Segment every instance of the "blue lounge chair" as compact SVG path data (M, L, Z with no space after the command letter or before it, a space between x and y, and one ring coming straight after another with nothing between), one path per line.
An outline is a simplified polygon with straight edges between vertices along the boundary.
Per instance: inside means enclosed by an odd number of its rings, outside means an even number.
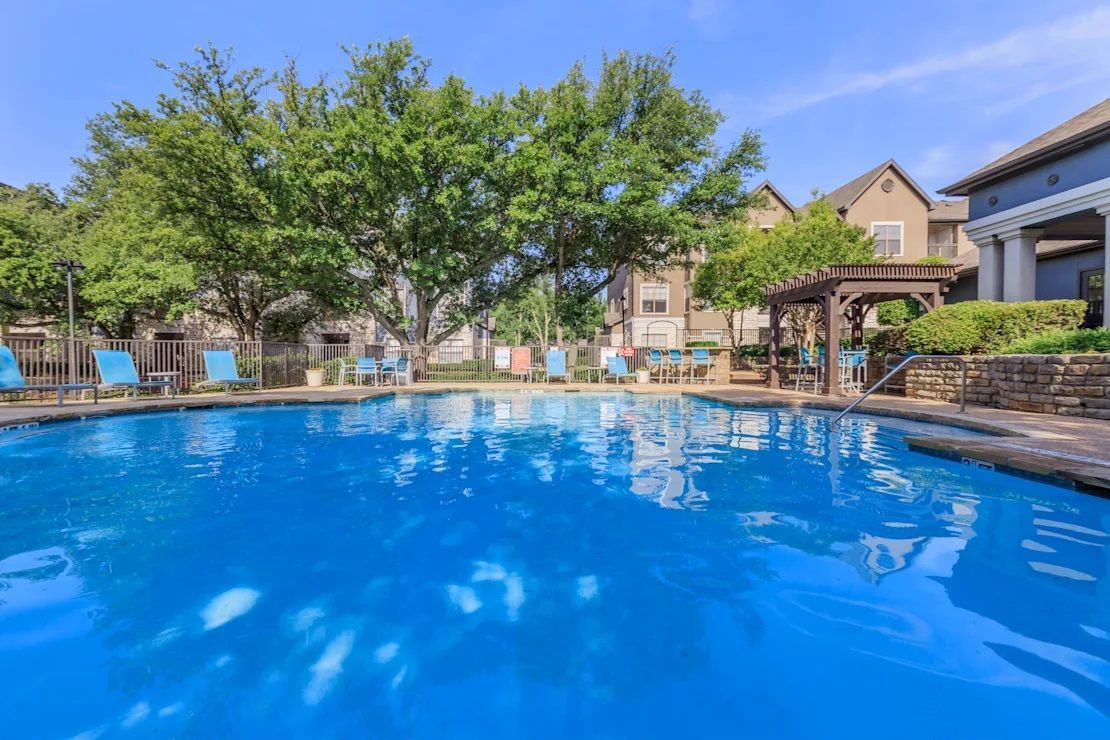
M129 352L117 350L105 350L92 350L102 382L99 388L108 389L130 389L134 398L138 398L139 390L145 388L151 389L156 388L169 389L176 398L176 384L171 380L154 381L152 380L142 381L135 368L134 362Z
M567 371L567 357L566 352L557 350L551 350L546 353L546 368L545 383L549 382L553 377L560 377L566 382L571 382L573 374Z
M15 357L11 349L6 346L0 346L0 395L21 394L31 391L45 392L52 391L57 393L57 405L63 405L64 393L70 390L77 391L92 390L94 395L94 403L98 403L98 394L96 386L91 384L51 384L27 385L20 371Z
M636 374L628 371L627 365L624 357L616 356L618 357L606 357L607 371L606 378L613 377L618 386L622 378L627 378L635 380Z
M393 359L386 359L382 361L380 374L383 383L387 377L392 377L391 383L395 385L401 383L401 378L405 378L408 383L409 359L406 355Z
M239 385L254 385L257 391L261 391L261 382L259 378L246 378L239 376L233 352L228 350L208 350L203 352L204 360L208 378L205 382L224 386L225 393L229 393L232 388Z

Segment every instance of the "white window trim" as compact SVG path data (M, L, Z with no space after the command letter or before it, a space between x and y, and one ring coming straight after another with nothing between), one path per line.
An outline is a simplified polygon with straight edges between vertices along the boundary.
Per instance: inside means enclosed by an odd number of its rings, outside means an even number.
M899 242L899 252L895 254L880 254L876 253L876 256L883 257L899 257L904 256L905 236L904 221L871 221L870 235L875 236L875 226L898 226L900 235Z
M666 294L665 303L665 310L661 312L650 312L651 315L668 315L669 311L670 287L669 283L641 283L639 287L639 303L640 313L645 315L649 313L643 311L644 293L644 288L663 288Z

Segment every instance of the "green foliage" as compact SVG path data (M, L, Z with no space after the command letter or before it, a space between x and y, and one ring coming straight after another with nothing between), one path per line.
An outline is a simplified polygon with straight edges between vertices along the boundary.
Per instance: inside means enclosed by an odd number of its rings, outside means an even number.
M557 312L553 285L548 279L541 279L518 297L503 302L496 306L492 314L495 320L495 337L514 344L535 344L546 345L553 342ZM563 323L564 339L571 341L592 337L603 322L604 304L592 295L580 295L576 290L564 292L558 313Z
M1068 330L1076 328L1083 322L1087 304L1081 300L1056 300L1007 303L987 301L972 301L945 305L909 324L906 331L906 342L910 350L925 354L991 354L999 352L1018 340L1050 330Z
M880 330L866 337L864 343L870 354L877 356L897 356L904 355L908 350L906 335L909 324L902 324Z
M63 256L61 246L71 226L61 203L53 192L45 186L29 186L25 191L0 187L0 324L37 322L41 325L66 321L65 275L52 265L53 261Z
M1102 328L1092 329L1055 330L1039 333L1013 342L1002 350L1002 354L1063 354L1106 353L1110 352L1110 329Z
M686 347L691 348L709 348L718 347L719 343L715 341L701 340L699 341L690 341L686 343Z
M920 305L916 299L909 298L905 299L884 302L877 305L877 321L882 326L891 327L907 324L922 315L923 311Z

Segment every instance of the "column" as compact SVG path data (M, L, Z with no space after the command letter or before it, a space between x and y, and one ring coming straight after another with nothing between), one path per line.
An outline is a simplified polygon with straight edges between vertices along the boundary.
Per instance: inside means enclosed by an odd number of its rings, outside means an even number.
M781 308L779 304L773 302L769 307L769 323L770 333L767 384L769 388L775 389L779 388L781 342Z
M1035 299L1036 287L1036 244L1044 229L1020 229L1015 231L999 235L1004 240L1003 300L1008 302L1031 301Z
M1105 206L1095 210L1097 214L1104 217L1105 222L1104 233L1104 279L1102 313L1103 311L1103 327L1110 328L1110 310L1108 310L1107 299L1110 295L1110 286L1107 286L1106 281L1110 276L1110 206Z
M984 241L977 241L979 263L978 270L978 300L1002 300L1003 274L1003 264L1002 255L1003 243L992 237Z
M829 292L824 298L825 342L825 391L828 396L838 396L842 395L840 380L839 359L840 341L840 296L835 292Z

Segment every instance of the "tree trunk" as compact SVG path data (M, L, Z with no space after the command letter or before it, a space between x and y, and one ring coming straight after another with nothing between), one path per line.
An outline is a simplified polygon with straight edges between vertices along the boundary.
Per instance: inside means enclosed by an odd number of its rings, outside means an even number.
M557 259L555 275L553 308L555 320L556 343L561 346L563 342L563 327L561 318L560 305L563 289L563 281L565 257L565 239L566 231L565 222L561 219L558 227L557 240Z

